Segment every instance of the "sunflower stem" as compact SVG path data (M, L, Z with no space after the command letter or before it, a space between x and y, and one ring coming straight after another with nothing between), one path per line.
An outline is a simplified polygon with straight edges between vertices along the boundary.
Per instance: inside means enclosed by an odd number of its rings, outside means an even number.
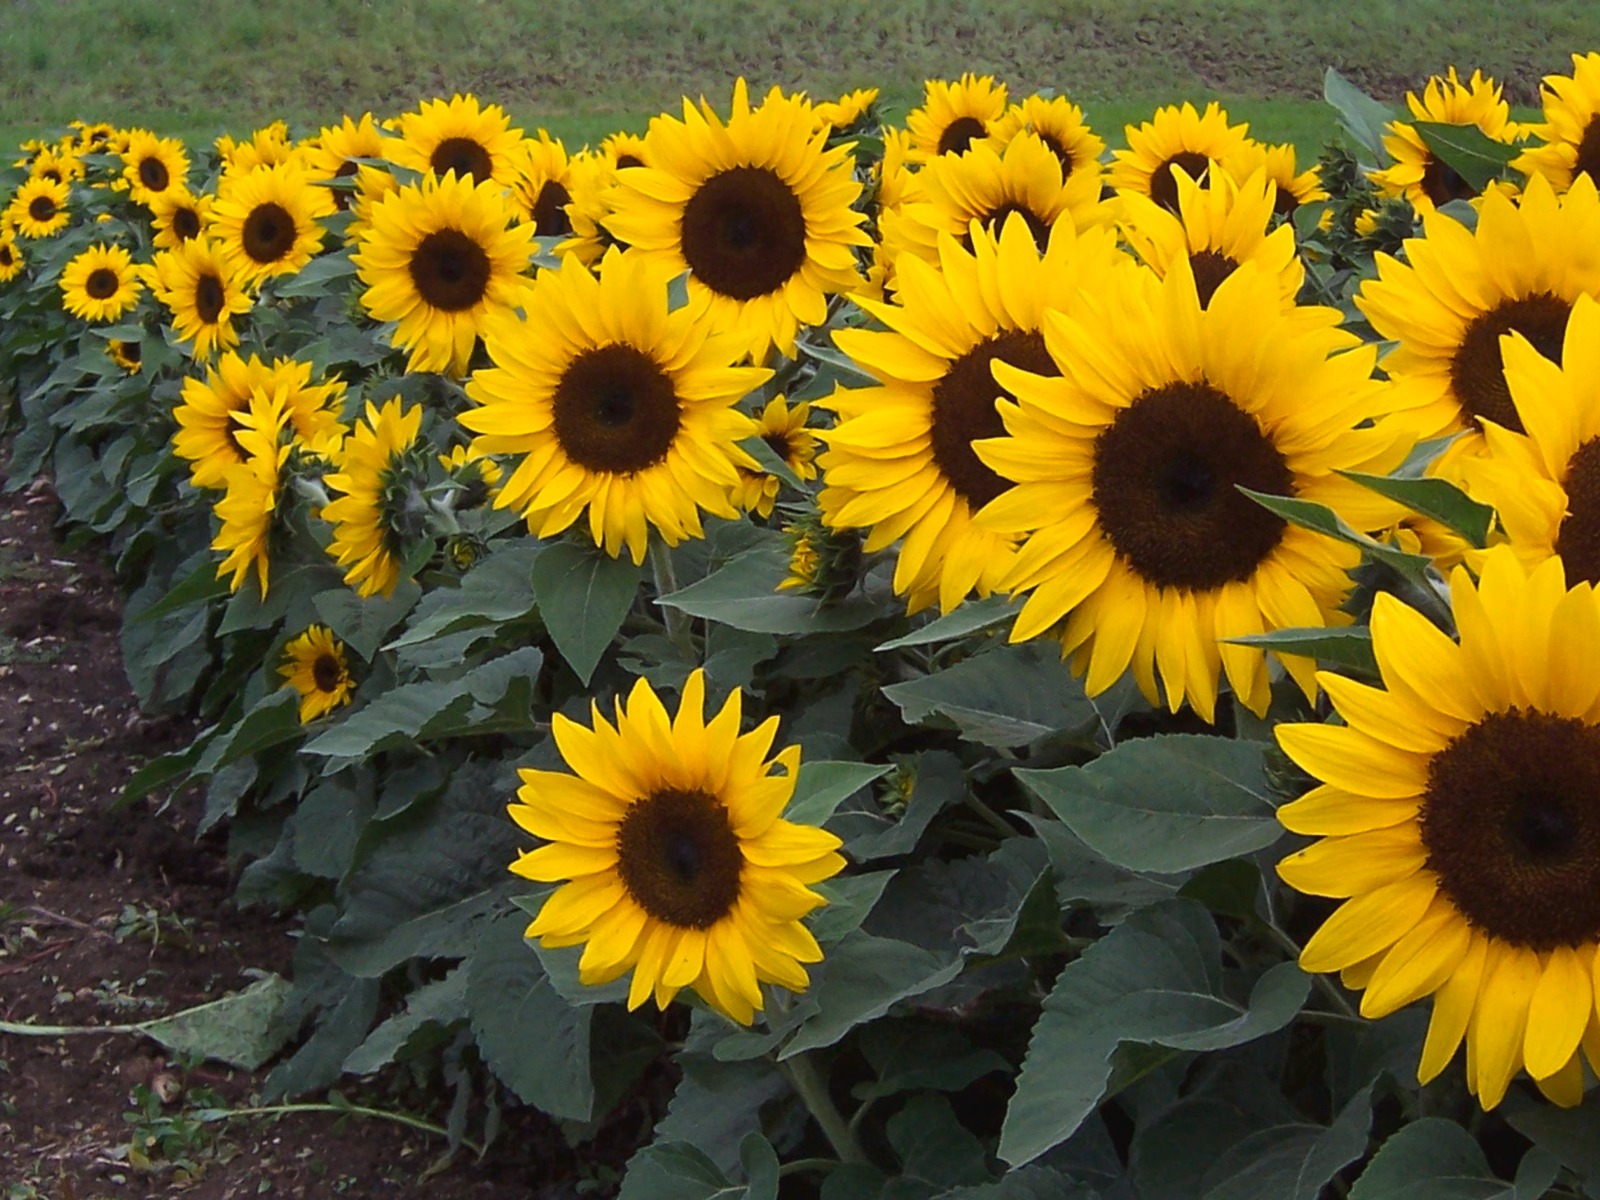
M678 609L660 604L661 597L672 594L679 589L669 547L658 538L652 538L649 543L648 552L653 578L657 594L657 605L661 609L667 634L670 640L691 661L696 661L688 615Z
M841 1162L849 1164L869 1164L850 1126L846 1123L829 1095L826 1081L818 1072L814 1060L802 1054L779 1062L778 1065L822 1130Z
M1312 978L1315 985L1329 1001L1335 1010L1335 1014L1356 1022L1364 1021L1346 997L1327 975L1313 972ZM1272 939L1289 953L1297 962L1301 953L1301 947L1286 933L1273 924L1263 924Z

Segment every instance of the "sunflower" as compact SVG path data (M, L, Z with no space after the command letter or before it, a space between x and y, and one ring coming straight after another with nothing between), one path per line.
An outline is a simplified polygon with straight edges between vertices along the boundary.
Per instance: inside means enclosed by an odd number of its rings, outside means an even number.
M1075 171L1065 176L1057 154L1039 136L1023 131L999 151L989 140L975 142L964 154L935 157L919 173L923 200L906 202L882 215L880 222L885 250L893 260L910 253L931 263L938 261L938 240L941 233L967 239L973 221L994 232L1012 213L1022 217L1041 251L1048 240L1050 228L1066 214L1079 229L1106 221L1109 211L1100 205L1101 187L1097 171Z
M505 187L515 182L522 131L511 127L509 118L497 104L481 106L476 96L455 94L448 102L440 99L421 102L417 111L402 115L388 124L400 133L389 154L396 164L439 177L454 171L457 177L481 184L492 181Z
M812 109L818 128L826 129L831 137L845 132L872 119L875 104L879 96L879 88L855 89L834 101L819 102Z
M1202 310L1187 259L1179 258L1162 281L1137 271L1114 274L1096 294L1044 317L1044 343L1061 379L997 364L995 378L1018 399L999 404L1007 438L975 443L979 460L1015 485L982 511L977 524L997 535L1027 535L998 590L1030 593L1010 635L1017 642L1054 630L1094 696L1130 669L1144 696L1156 703L1158 672L1173 711L1185 700L1211 722L1223 670L1243 706L1261 715L1271 699L1264 652L1221 640L1282 628L1349 623L1339 611L1360 552L1283 521L1239 492L1238 488L1323 503L1360 530L1390 526L1399 512L1338 474L1342 471L1384 472L1400 463L1412 441L1394 428L1366 425L1387 413L1388 392L1371 378L1374 350L1337 327L1337 310L1321 309L1322 323L1281 310L1277 281L1249 262L1225 279ZM1309 696L1314 694L1314 663L1285 655L1282 663Z
M75 120L69 123L76 132L74 136L75 150L79 153L100 153L105 151L111 144L117 133L116 128L109 123L103 122L88 123Z
M1542 174L1559 190L1564 190L1581 174L1600 186L1600 51L1572 55L1573 71L1569 77L1556 74L1544 76L1542 92L1544 122L1531 126L1529 131L1545 144L1527 149L1511 166L1527 175Z
M208 194L196 196L183 189L175 187L153 197L148 203L151 214L154 233L153 246L159 249L172 249L205 233L210 225L214 197Z
M1002 149L1023 133L1032 133L1046 145L1061 165L1064 179L1070 180L1075 173L1090 175L1095 180L1097 194L1102 170L1100 161L1106 145L1084 121L1081 109L1066 98L1029 95L1019 104L1012 105L992 126L989 141L998 149Z
M806 427L812 406L804 402L788 407L783 396L779 394L766 404L757 418L755 433L800 480L816 478L817 469L814 463L818 437ZM771 516L781 484L778 477L758 469L754 471L740 467L732 499L738 509L755 512L763 518Z
M955 83L933 80L925 81L924 103L907 114L906 127L911 137L914 157L919 160L930 160L946 154L963 154L975 142L989 136L1007 108L1007 87L990 76L979 77L967 72Z
M565 217L571 224L570 236L556 246L556 255L572 254L592 268L612 245L619 245L605 226L613 209L611 201L617 182L617 168L609 155L585 150L575 154L569 159L567 185L570 189L570 200L564 207Z
M44 179L28 179L20 185L5 213L17 233L26 238L48 237L64 229L70 221L70 213L67 206L70 193L70 185L67 181L55 182Z
M322 128L316 138L304 147L302 160L308 174L313 180L322 181L360 177L368 172L387 175L387 172L358 161L362 159L386 159L393 140L384 136L377 126L371 113L366 113L357 121L346 115L340 124ZM336 209L343 211L352 205L354 193L340 188L330 188Z
M1223 169L1236 182L1241 184L1260 170L1275 187L1274 212L1281 217L1288 217L1301 205L1327 200L1330 194L1321 186L1321 169L1316 164L1297 174L1296 149L1293 143L1267 144L1247 138L1240 147L1223 161Z
M227 555L216 571L219 579L231 573L230 590L237 593L253 567L263 599L268 593L272 536L283 479L282 470L291 449L281 440L287 417L287 389L279 388L269 391L254 389L244 410L238 413L232 435L240 453L241 461L224 469L224 492L213 508L222 524L210 547Z
M192 483L201 489L226 487L226 470L245 461L247 455L239 434L241 423L250 411L253 394L284 395L284 415L299 442L316 451L336 445L346 432L338 417L345 386L342 382L312 384L312 365L283 357L268 364L253 355L248 360L231 351L223 353L215 368L208 369L205 377L184 380L180 403L172 413L178 429L173 439L174 454L191 463Z
M1395 162L1384 170L1372 172L1370 178L1386 196L1404 196L1420 214L1428 214L1449 201L1475 197L1479 192L1450 166L1435 157L1411 122L1391 121L1382 143ZM1509 106L1502 98L1500 86L1477 72L1463 85L1452 66L1445 77L1431 76L1420 99L1413 91L1405 95L1412 117L1419 122L1475 127L1492 140L1509 143L1517 139L1520 131L1509 120Z
M940 237L938 269L910 256L900 260L897 305L857 299L866 311L888 326L888 331L839 330L833 340L880 385L838 390L820 403L842 418L835 428L820 435L829 448L819 459L825 485L819 499L824 520L832 528L871 528L864 549L876 552L903 538L893 582L897 593L910 596L913 610L935 601L947 612L973 591L988 596L1010 565L1016 538L974 526L971 516L1010 487L973 454L972 441L1004 432L995 404L1008 390L994 380L993 363L1004 362L1043 374L1057 373L1039 331L1045 310L1065 306L1083 286L1103 287L1112 274L1136 269L1119 251L1109 228L1077 234L1070 218L1057 222L1042 253L1024 217L1012 214L996 234L975 226L969 233L970 250L947 234ZM984 152L976 146L965 159Z
M618 170L628 167L649 165L647 140L643 136L624 132L609 134L600 144L600 155L609 162L613 169Z
M126 149L122 153L124 166L116 187L127 190L130 198L136 202L148 205L152 199L172 189L187 191L186 178L189 167L189 158L181 141L173 138L163 138L144 130L137 130L130 133Z
M799 993L810 984L804 964L822 960L821 950L800 919L826 901L807 886L831 877L844 867L837 836L781 817L793 794L801 753L795 745L768 757L779 723L775 716L741 735L741 695L736 689L709 723L704 720L705 676L698 668L688 677L676 715L670 717L648 682L640 678L610 723L593 702L591 727L554 715L552 736L573 774L522 768L518 800L508 811L517 824L549 844L521 855L510 870L540 883L568 881L551 895L525 932L550 947L584 945L578 976L586 985L602 985L633 970L627 1006L633 1010L651 996L663 1008L686 986L730 1020L747 1025L764 1006L761 984L770 982Z
M144 268L144 279L157 299L171 311L173 328L179 338L191 343L190 354L194 359L207 359L217 350L230 350L238 344L239 336L232 319L249 311L253 303L244 286L218 247L203 235L157 254L150 265Z
M269 167L293 162L296 157L296 150L284 121L277 120L253 132L249 138L239 141L225 134L215 139L214 146L222 163L223 176L244 174L264 166Z
M369 401L365 419L345 441L338 458L339 472L323 477L327 487L343 494L325 506L321 516L335 527L328 550L340 566L346 567L345 580L362 597L393 594L411 541L421 533L412 502L423 471L416 446L422 414L420 405L404 411L398 398L379 409Z
M280 686L292 687L300 696L298 715L302 724L306 724L350 702L354 689L345 654L345 647L326 625L313 624L285 645L279 673L285 682Z
M530 259L533 231L529 225L508 226L512 214L503 198L503 188L495 183L474 184L470 177L451 174L429 177L384 196L370 211L370 227L363 233L353 260L366 289L361 296L362 306L378 321L397 321L392 344L410 351L409 370L465 373L477 340L492 312L507 311L520 303L528 280L522 274Z
M1178 166L1172 173L1178 189L1177 215L1144 196L1132 193L1122 198L1120 224L1124 237L1142 261L1163 277L1177 258L1187 258L1204 308L1222 282L1245 261L1254 261L1277 282L1281 306L1287 311L1293 310L1305 273L1297 253L1293 227L1284 223L1270 230L1274 217L1276 188L1261 171L1239 184L1224 172L1219 172L1210 187L1201 188Z
M751 108L743 79L736 82L730 119L724 124L708 106L700 109L685 101L683 121L663 115L652 120L648 137L650 166L621 171L608 227L614 236L675 274L688 270L691 303L708 307L714 323L749 333L753 359L763 361L770 344L791 357L800 324L821 325L827 318L827 295L860 287L853 247L871 244L852 205L861 193L846 148L825 149L826 134L814 131L809 104L774 88L757 108Z
M1179 201L1172 167L1181 167L1189 177L1204 186L1209 186L1211 165L1220 165L1240 151L1248 139L1248 124L1230 125L1227 114L1216 101L1209 103L1202 114L1186 101L1183 105L1158 107L1151 120L1125 129L1128 149L1117 150L1106 182L1119 192L1144 195L1172 211Z
M7 233L0 233L0 284L8 283L21 275L26 265L24 257L11 234Z
M1569 582L1600 583L1600 302L1587 295L1578 297L1566 329L1559 365L1542 356L1524 336L1512 332L1503 339L1503 358L1511 399L1527 433L1515 433L1490 422L1484 425L1485 446L1481 456L1462 461L1457 469L1470 494L1495 508L1510 545L1530 570L1552 557L1560 556Z
M1471 230L1443 213L1423 216L1424 236L1404 242L1405 263L1381 252L1376 258L1379 279L1365 282L1354 300L1380 336L1398 343L1382 363L1403 398L1395 403L1425 438L1466 431L1446 453L1453 459L1482 450L1481 419L1518 432L1525 431L1509 392L1501 362L1501 335L1516 330L1545 356L1559 362L1570 310L1580 294L1600 296L1600 257L1575 250L1600 245L1600 197L1593 182L1583 176L1560 198L1543 176L1535 176L1519 202L1493 191L1484 197L1476 228Z
M113 362L128 374L135 374L140 371L142 362L142 350L141 343L137 341L126 341L118 339L109 339L106 346L107 355Z
M526 317L508 314L493 318L486 340L495 368L476 371L465 390L481 408L461 414L460 424L480 435L472 443L473 454L515 454L521 457L495 504L521 513L535 536L550 537L571 526L586 511L593 540L616 558L626 546L634 562L643 562L651 525L669 545L703 535L700 509L728 518L737 515L727 496L738 483L737 468L760 469L735 443L754 433L754 424L735 404L772 374L764 368L735 367L747 344L738 334L719 332L687 307L668 312L667 279L637 253L612 251L601 261L597 279L573 256L538 276L525 302Z
M875 227L866 293L877 299L893 289L895 248L885 244L882 234L886 223L892 225L908 205L926 202L924 174L912 168L910 135L905 131L886 126L883 131L883 155L869 170L870 210L873 214Z
M1345 725L1279 725L1277 736L1286 754L1323 784L1277 812L1287 829L1322 839L1279 863L1279 875L1300 891L1345 900L1309 941L1299 959L1307 972L1345 971L1347 983L1362 987L1361 1013L1375 1019L1432 993L1435 1003L1417 1074L1424 1084L1440 1073L1466 1038L1468 1086L1487 1110L1499 1105L1516 1071L1525 1068L1548 1098L1566 1107L1580 1103L1584 1087L1579 1048L1600 1069L1594 974L1600 929L1600 676L1589 668L1600 642L1600 601L1588 583L1566 588L1559 559L1527 571L1509 549L1488 553L1477 586L1461 567L1450 578L1459 644L1389 594L1377 595L1370 626L1383 688L1370 687L1336 676L1319 676Z
M567 211L573 199L573 182L568 155L560 139L552 139L545 130L539 129L537 138L524 139L518 147L516 176L511 191L512 200L523 219L532 224L534 233L540 237L567 236L574 232L573 222Z
M335 210L328 189L316 186L302 168L292 162L260 166L224 177L213 210L212 234L243 285L254 286L267 278L298 272L320 248L324 231L318 222Z
M438 456L437 461L455 483L460 484L461 491L456 503L457 509L471 509L493 501L497 495L504 472L492 458L481 454L474 455L469 446L457 444L447 453Z
M28 165L28 173L31 178L40 178L55 182L69 182L83 178L85 168L72 148L68 146L43 147Z
M63 307L70 313L93 323L109 323L118 320L137 305L143 289L129 251L120 246L96 243L90 246L68 262L62 272L59 285L63 295Z

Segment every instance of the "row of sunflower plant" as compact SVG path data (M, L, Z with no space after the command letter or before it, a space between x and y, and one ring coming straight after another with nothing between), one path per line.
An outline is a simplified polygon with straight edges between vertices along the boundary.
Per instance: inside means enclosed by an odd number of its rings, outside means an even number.
M265 1086L292 1095L402 1064L453 1089L451 1132L499 1129L507 1103L537 1106L580 1145L623 1111L649 1115L624 1196L776 1196L784 1185L846 1197L1574 1195L1597 1188L1600 905L1600 52L1546 79L1543 120L1518 127L1491 80L1432 78L1400 117L1328 73L1349 136L1308 169L1212 105L1161 108L1111 156L1071 101L975 77L932 84L901 127L880 124L870 89L823 104L780 91L695 103L577 153L469 96L428 102L390 121L349 118L298 141L279 123L201 154L152 133L87 124L23 147L0 219L0 376L11 382L9 488L51 474L71 539L108 547L129 590L122 641L129 677L147 709L198 713L203 732L129 781L127 800L195 783L241 866L238 900L300 914L287 1047Z

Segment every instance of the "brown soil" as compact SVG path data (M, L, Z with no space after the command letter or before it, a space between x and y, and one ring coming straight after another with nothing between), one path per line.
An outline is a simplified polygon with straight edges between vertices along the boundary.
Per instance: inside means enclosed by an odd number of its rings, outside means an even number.
M293 923L231 905L231 873L221 835L195 838L199 797L115 809L120 782L149 757L184 745L193 729L183 720L141 716L124 678L118 647L119 604L112 574L91 556L64 554L51 532L57 502L47 487L0 498L0 1021L75 1026L129 1023L183 1010L248 986L252 969L289 973ZM0 1035L0 1196L7 1200L104 1200L181 1194L199 1200L239 1197L472 1197L571 1196L596 1167L582 1168L552 1125L530 1109L509 1114L499 1142L481 1162L465 1151L444 1162L445 1139L390 1123L318 1113L175 1127L207 1088L228 1108L248 1107L263 1077L207 1063L186 1071L151 1041L128 1035ZM349 1099L443 1124L447 1100L386 1084Z

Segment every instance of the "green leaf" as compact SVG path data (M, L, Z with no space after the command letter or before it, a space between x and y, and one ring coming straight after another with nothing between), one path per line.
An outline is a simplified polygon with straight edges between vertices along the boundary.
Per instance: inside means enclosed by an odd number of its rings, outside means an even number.
M1584 1194L1591 1197L1600 1196L1600 1093L1591 1092L1580 1106L1570 1109L1557 1108L1545 1103L1529 1103L1515 1107L1516 1096L1508 1100L1507 1121L1513 1128L1578 1176L1584 1187Z
M1329 1127L1306 1124L1279 1125L1248 1135L1224 1151L1212 1148L1213 1159L1200 1180L1202 1200L1317 1200L1327 1183L1344 1167L1360 1158L1366 1151L1372 1117L1370 1093L1364 1091L1356 1096Z
M886 1123L886 1136L900 1160L902 1178L919 1180L935 1187L983 1184L991 1181L983 1145L955 1116L948 1099L941 1095L923 1094L914 1097Z
M658 1141L643 1147L629 1161L617 1200L733 1200L746 1194L746 1189L730 1182L726 1175L700 1150L686 1142Z
M1444 479L1434 477L1407 479L1342 471L1341 475L1405 506L1412 511L1433 519L1465 537L1476 547L1485 547L1495 514L1492 507L1474 501L1458 488Z
M841 803L890 771L891 765L822 760L802 761L792 800L783 815L786 820L799 824L819 826L827 822Z
M628 559L610 557L597 547L587 547L574 542L561 542L546 548L532 564L532 583L539 610L554 643L583 684L587 685L603 654L619 630L638 593L640 568Z
M1042 770L1015 769L1014 775L1049 807L1084 843L1111 862L1132 870L1171 874L1250 853L1272 845L1282 835L1264 773L1264 745L1207 735L1166 735L1127 741L1085 766Z
M1240 491L1267 509L1291 523L1359 548L1367 558L1390 567L1403 577L1426 587L1432 562L1427 556L1411 554L1354 530L1330 508L1317 502L1269 495L1240 487Z
M777 1200L779 1193L779 1163L776 1151L761 1133L752 1131L744 1138L740 1146L740 1161L747 1179L745 1194L748 1200Z
M826 882L810 885L812 889L827 898L827 905L817 910L808 918L812 934L822 946L829 946L860 926L873 909L895 872L889 870L838 876Z
M961 1187L938 1193L934 1200L1098 1200L1100 1194L1087 1184L1075 1181L1049 1167L1030 1166L1006 1173L1002 1179L990 1183Z
M293 986L277 974L269 974L238 993L139 1025L139 1030L175 1054L196 1056L220 1061L247 1071L255 1071L282 1049L294 1032L285 1016Z
M951 612L938 617L920 626L911 632L877 646L876 651L882 652L903 648L953 641L973 633L999 625L1012 618L1018 610L1018 605L1008 597L992 596L984 599L967 601Z
M1221 639L1228 642L1254 646L1261 649L1316 658L1318 662L1351 669L1370 675L1377 675L1377 667L1372 645L1370 628L1363 624L1338 628L1323 628L1315 627L1283 629L1265 633Z
M1125 1043L1153 1045L1176 1051L1214 1050L1247 1042L1282 1028L1300 1011L1311 981L1294 963L1280 963L1260 977L1243 1006L1222 994L1219 937L1211 914L1195 902L1177 899L1135 913L1062 970L1036 1024L1002 1131L999 1156L1014 1167L1029 1163L1071 1136L1106 1095L1114 1053Z
M384 648L394 650L424 642L466 629L514 621L535 612L537 603L532 584L532 567L542 547L539 543L517 543L500 547L469 571L456 588L440 588L430 592L414 610L408 629Z
M675 1058L682 1075L675 1089L666 1115L657 1125L652 1136L659 1141L681 1141L694 1145L724 1171L733 1172L740 1163L740 1144L747 1135L761 1131L763 1106L792 1094L791 1086L769 1058L763 1056L744 1061L722 1062L700 1047L724 1036L727 1028L723 1019L702 1009L694 1013L688 1047Z
M858 863L912 852L936 815L965 797L968 785L965 770L959 759L946 751L931 751L918 755L901 767L911 778L911 791L902 811L894 814L870 796L835 814L827 827L846 841L845 852Z
M1491 182L1508 174L1511 160L1522 152L1523 146L1491 139L1475 125L1460 125L1418 121L1412 126L1436 159L1457 174L1477 192L1482 192Z
M923 724L936 715L952 721L964 739L996 747L1018 747L1059 731L1081 731L1099 724L1099 712L1067 665L1060 660L1058 648L1035 642L1005 646L968 658L941 672L882 688L883 695L899 706L907 723Z
M208 774L244 757L301 737L304 728L298 717L298 694L291 688L279 688L263 697L248 711L234 728L210 741L195 767L196 774Z
M912 1090L960 1091L986 1074L1011 1071L1010 1063L993 1049L975 1048L959 1030L944 1024L910 1019L878 1021L867 1027L860 1036L861 1050L879 1076L874 1083L857 1085L853 1094L859 1100L870 1100Z
M328 294L332 290L329 285L337 280L353 277L357 272L348 250L341 249L316 257L292 277L275 281L272 285L278 296L285 297L316 297Z
M857 929L837 944L821 963L811 969L813 982L810 994L819 1011L801 1027L779 1055L783 1058L834 1044L856 1026L884 1015L897 1002L924 994L954 979L962 970L963 962L905 942L874 936Z
M469 676L449 681L421 681L402 685L384 693L311 741L304 748L305 753L336 759L362 759L383 750L411 743L420 736L433 720L450 713L464 716L472 705Z
M590 1023L594 1008L572 1008L558 995L545 973L538 956L522 937L527 918L518 910L501 915L483 931L468 966L466 1000L470 1024L485 1062L522 1100L557 1118L584 1121L592 1116L594 1089L590 1071Z
M428 1025L447 1026L466 1017L467 968L463 965L455 968L442 978L423 985L407 995L405 1009L384 1021L372 1031L358 1049L344 1061L343 1071L360 1075L370 1074L395 1061L415 1035Z
M340 587L318 594L313 601L314 609L336 636L344 641L359 659L370 661L389 631L405 617L420 597L422 591L412 579L402 579L389 597L373 596L364 599L347 587Z
M1375 166L1382 167L1389 163L1390 157L1383 145L1383 137L1390 122L1395 121L1395 114L1346 79L1334 68L1328 67L1324 77L1324 97L1338 112L1343 126L1361 146L1371 153Z
M185 578L177 583L157 601L129 618L130 621L147 622L175 613L184 608L228 594L229 586L226 580L217 575L217 561L207 554Z
M876 605L857 595L827 605L815 598L778 592L777 587L788 575L788 554L778 545L763 545L741 553L707 577L659 599L659 603L697 617L753 633L796 634L849 631L863 627L881 615Z
M1441 1118L1424 1118L1402 1127L1384 1142L1348 1193L1351 1200L1412 1200L1424 1196L1431 1200L1513 1200L1517 1194L1514 1186L1495 1177L1477 1141L1455 1122Z

